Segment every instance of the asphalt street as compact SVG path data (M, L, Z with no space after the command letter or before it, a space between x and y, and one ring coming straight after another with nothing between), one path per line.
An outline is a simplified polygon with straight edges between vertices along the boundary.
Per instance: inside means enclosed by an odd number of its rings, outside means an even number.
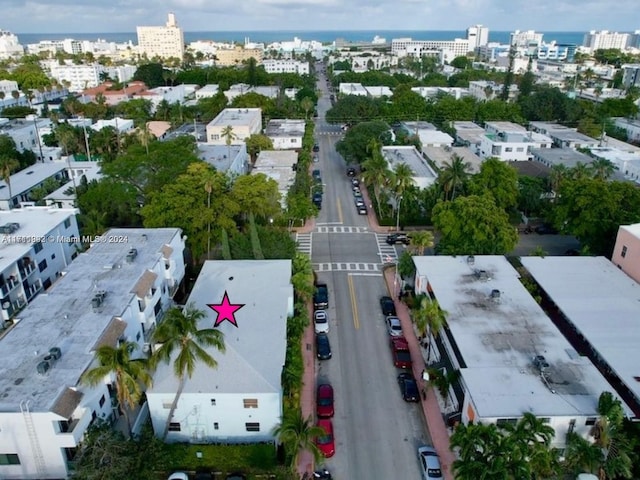
M345 163L335 150L335 144L341 137L340 126L327 125L323 118L331 103L324 76L319 74L322 96L319 100L316 137L319 148L319 162L313 164L312 169L320 169L324 188L323 203L312 238L312 258L319 280L327 282L329 289L330 339L333 359L317 362L317 383L332 383L335 393L335 416L333 420L336 442L336 455L325 463L336 479L373 479L420 478L416 447L430 442L424 419L418 404L407 404L401 397L396 378L401 371L394 367L384 320L379 307L379 296L387 294L382 274L381 257L395 256L395 249L384 245L384 237L368 230L367 215L358 215Z

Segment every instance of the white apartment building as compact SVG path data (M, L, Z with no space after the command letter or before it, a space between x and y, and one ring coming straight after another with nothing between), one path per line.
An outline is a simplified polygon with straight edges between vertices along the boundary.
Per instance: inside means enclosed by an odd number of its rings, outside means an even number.
M277 98L280 94L280 87L276 86L253 86L241 83L232 85L224 93L229 103L232 102L236 97L250 93L255 93L273 99Z
M8 31L0 30L0 59L9 59L7 58L22 56L24 53L24 47L20 44L17 36Z
M439 96L444 94L452 96L457 99L460 99L469 95L469 91L467 88L455 87L426 87L423 86L419 87L412 87L411 90L417 93L426 99L435 98Z
M186 85L180 84L181 85L169 86L162 86L147 90L138 94L137 98L143 98L150 101L152 104L152 110L155 111L159 104L164 101L170 104L177 103L184 103L186 95Z
M275 119L268 122L265 131L265 135L270 138L273 144L274 150L302 149L302 140L304 136L306 124L304 120L290 119Z
M552 138L536 132L529 132L521 126L510 122L486 122L485 127L486 133L482 138L479 150L479 155L483 158L495 157L503 161L519 161L532 160L532 149L551 148L553 144Z
M0 117L0 135L7 135L12 138L16 145L16 149L20 152L27 150L31 150L38 155L38 148L42 145L41 132L51 127L51 121L48 119L40 119L33 115L26 118L9 120Z
M615 49L626 50L630 40L630 35L626 33L610 32L606 30L598 31L593 30L584 35L583 46L593 52L593 51L601 49Z
M1 318L0 331L12 325L11 319L41 291L49 288L78 254L76 244L64 240L80 237L76 217L78 210L71 208L27 207L9 211L0 211L0 298Z
M248 173L249 163L249 158L245 143L241 143L228 146L218 144L198 143L196 153L199 158L206 162L220 172L227 173L228 176L232 178Z
M295 181L296 167L298 160L298 152L290 150L263 150L259 152L254 165L251 171L251 175L262 174L278 183L278 190L280 194L280 202L283 209L286 208L286 200L289 190Z
M293 73L301 75L309 75L309 62L306 62L290 59L279 60L275 59L265 59L262 64L266 72L271 74L276 73Z
M627 134L627 139L631 142L640 143L640 120L630 119L620 117L613 120L616 126L625 130Z
M76 92L80 92L88 88L93 88L103 83L101 75L105 73L109 75L115 81L122 83L129 81L135 73L137 67L130 65L108 67L97 63L89 64L75 65L71 61L67 61L64 65L60 65L57 61L51 61L48 65L51 77L58 81L61 85L69 81L69 91Z
M454 39L453 41L413 40L410 38L400 38L398 39L392 39L391 46L391 52L398 57L413 56L420 57L424 54L431 51L436 51L441 52L441 61L446 62L450 61L459 56L465 56L470 50L470 44L468 39Z
M290 260L236 260L232 261L206 261L200 273L188 301L207 314L200 322L199 328L212 328L218 314L208 305L220 302L226 294L229 302L245 304L234 314L237 327L225 320L216 328L224 334L225 352L207 348L219 365L213 369L201 363L197 364L192 376L185 381L180 398L169 424L167 442L210 443L214 442L237 443L270 442L274 440L273 429L281 422L283 405L281 378L286 354L286 330L287 318L293 315L293 291ZM153 386L147 393L150 414L156 436L163 434L172 403L180 384L171 364L161 363L154 374Z
M4 93L5 97L11 97L13 91L19 91L18 85L16 81L10 80L0 80L0 92Z
M182 60L184 53L184 38L183 31L178 25L174 14L169 12L167 21L165 26L137 26L138 48L141 55L145 54L150 59L154 57L165 58L176 58Z
M607 146L602 147L597 147L590 150L591 155L595 158L607 160L613 164L625 178L639 184L640 182L640 153L635 152L625 152L613 147Z
M622 64L623 74L623 83L625 88L636 87L640 87L640 64Z
M343 95L369 96L367 90L359 83L339 83L339 93Z
M532 46L539 47L543 42L543 33L537 33L533 30L529 30L525 31L516 30L510 34L510 45L520 48L528 48Z
M478 80L480 81L470 81L468 91L470 96L478 100L483 101L496 99L502 95L503 85L490 81ZM518 86L515 84L511 84L509 90L508 100L512 101L516 99L518 94Z
M196 89L195 95L196 101L204 98L208 98L216 96L219 92L219 84L208 84L197 90Z
M455 370L459 370L462 399L451 389L444 400L446 416L463 424L476 423L504 425L516 423L527 412L532 413L554 429L555 433L551 446L563 449L568 431L588 439L598 415L598 401L602 392L614 390L588 358L579 355L530 294L520 281L520 275L504 256L478 256L414 256L416 268L416 293L432 294L447 314L447 329L441 330L438 341L430 340L437 351L436 358L447 357ZM599 319L601 312L592 309ZM567 279L562 282L567 285L572 283ZM574 305L587 303L573 301ZM523 257L523 263L531 257Z
M108 120L99 120L90 126L91 129L95 131L99 131L107 127L111 127L120 133L127 133L132 131L134 127L134 120L125 119L120 117L116 117Z
M421 189L427 188L434 184L437 179L437 175L414 145L408 146L388 146L382 147L381 152L388 165L390 170L393 170L397 164L406 164L412 170L414 185Z
M482 25L475 25L467 28L467 39L470 51L474 51L478 48L488 44L489 38L489 28Z
M66 161L68 175L71 180L45 197L44 200L48 206L63 208L73 208L76 204L76 197L75 190L81 183L83 176L88 183L94 180L99 180L102 175L97 161Z
M455 139L456 143L470 148L476 154L479 150L480 145L485 134L485 130L480 126L470 121L458 121L452 122L452 126L455 133Z
M226 139L222 134L226 127L231 127L233 136L230 143L235 144L244 141L253 134L257 134L262 132L262 112L260 108L247 108L243 109L233 108L226 108L206 126L207 143L214 144L226 145Z
M85 371L96 366L95 350L104 345L116 347L120 341L130 341L139 345L132 358L142 358L150 348L148 342L157 322L172 304L172 298L184 275L184 240L178 228L145 229L111 229L69 265L47 293L40 295L20 313L19 318L0 342L0 354L12 361L4 363L0 377L0 447L12 461L0 464L0 477L7 479L60 479L69 477L69 463L74 457L87 428L99 418L113 423L119 416L111 377L95 387L87 386L80 380ZM139 427L135 419L134 432Z
M60 183L65 182L68 178L66 170L66 166L64 162L44 162L42 163L37 163L15 173L10 178L10 186L5 180L0 180L0 209L5 210L9 210L18 206L34 205L30 195L33 190L43 185L48 179L52 179Z

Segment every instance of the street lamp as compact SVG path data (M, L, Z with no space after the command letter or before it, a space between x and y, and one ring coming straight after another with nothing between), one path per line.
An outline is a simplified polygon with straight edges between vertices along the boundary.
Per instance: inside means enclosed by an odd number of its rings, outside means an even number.
M394 277L394 295L396 291L399 299L401 298L400 293L402 292L398 292L399 275L398 270L398 258L396 254L395 270ZM396 232L399 232L399 222L400 210L401 202L403 197L399 196L397 199L397 211L396 228Z
M400 196L397 199L397 215L396 228L396 232L399 232L399 222L400 210L401 202L403 198L404 197Z

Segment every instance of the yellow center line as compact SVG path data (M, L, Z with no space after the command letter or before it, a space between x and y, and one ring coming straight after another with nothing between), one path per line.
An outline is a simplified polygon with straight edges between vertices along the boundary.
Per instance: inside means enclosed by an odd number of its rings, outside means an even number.
M348 274L348 282L349 292L351 300L352 312L353 319L355 330L360 328L358 312L356 300L355 290L352 276Z
M342 225L344 223L343 221L343 217L340 200L337 196L336 198L336 204L338 213L339 221Z

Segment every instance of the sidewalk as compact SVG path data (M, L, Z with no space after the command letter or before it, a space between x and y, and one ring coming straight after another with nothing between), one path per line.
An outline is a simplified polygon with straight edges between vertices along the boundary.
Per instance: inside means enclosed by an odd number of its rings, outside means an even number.
M301 341L302 354L304 363L303 383L300 395L300 404L303 418L311 418L315 423L315 367L314 344L314 326L312 320L307 328L306 328ZM299 456L297 470L301 477L307 472L312 474L314 467L314 460L313 455L307 450L301 452ZM309 318L313 319L313 306L310 301L308 306Z
M425 364L420 345L416 336L410 317L409 308L402 302L398 301L398 292L393 292L394 286L395 268L387 268L384 273L386 285L390 295L394 300L397 315L401 322L405 337L408 343L413 365L413 374L421 391L426 388L426 399L421 399L421 404L431 438L440 460L445 480L454 480L452 463L455 459L455 455L450 449L448 430L443 419L435 393L432 387L422 380L422 374Z

